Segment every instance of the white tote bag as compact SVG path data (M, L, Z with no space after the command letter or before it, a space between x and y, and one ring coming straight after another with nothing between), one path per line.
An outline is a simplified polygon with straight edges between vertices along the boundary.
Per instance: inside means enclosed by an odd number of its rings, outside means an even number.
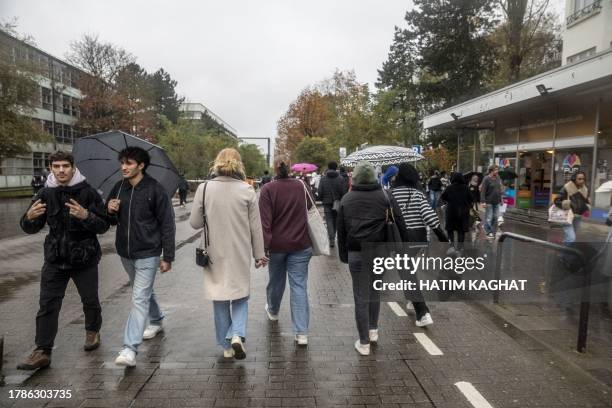
M548 211L548 221L552 223L560 224L565 225L569 225L573 223L574 214L571 209L567 210L560 209L554 204L552 204Z
M329 241L327 231L322 218L315 204L307 190L304 184L304 190L307 213L307 219L308 231L312 244L313 256L330 255ZM310 201L312 205L310 209L308 209L308 202Z

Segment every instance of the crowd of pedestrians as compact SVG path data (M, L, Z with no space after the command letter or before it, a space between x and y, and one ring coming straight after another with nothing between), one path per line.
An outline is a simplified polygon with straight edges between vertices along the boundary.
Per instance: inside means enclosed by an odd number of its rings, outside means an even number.
M315 181L293 176L285 162L276 163L273 177L265 172L259 194L246 181L244 166L237 149L227 148L218 153L211 170L211 176L197 187L188 223L195 229L203 229L197 262L203 269L203 296L212 302L217 343L226 358L245 359L246 352L251 266L268 268L265 313L270 322L278 321L287 281L294 339L297 346L307 346L310 320L308 292L308 273L314 242L309 229L309 212L318 197L322 204L330 247L334 249L337 237L339 260L348 265L352 283L358 339L353 346L360 355L368 355L379 339L380 294L373 286L374 275L363 262L362 243L390 241L388 225L393 224L401 242L410 242L411 257L426 251L432 236L461 251L473 221L478 219L478 204L485 206L484 231L494 237L503 192L498 166L492 165L482 180L475 174L467 178L459 173L434 172L428 180L409 163L387 167L383 173L368 162L359 162L350 175L334 161L328 163L326 173ZM118 163L122 176L104 200L75 166L73 155L58 151L50 157L50 173L20 221L22 229L29 234L37 233L47 224L50 229L45 241L34 351L19 365L20 370L48 367L58 327L58 318L68 281L73 280L81 298L85 320L85 352L99 348L102 312L98 296L98 264L102 255L97 236L116 226L116 250L132 287L132 303L126 315L122 349L114 362L118 365L135 366L139 344L163 332L164 313L154 290L156 274L170 271L175 258L175 220L171 200L161 184L147 173L151 157L139 147L127 147L118 154ZM555 202L560 208L574 210L573 223L564 227L565 243L572 243L582 215L590 208L584 173L578 171L562 189ZM415 311L417 327L433 325L433 316L419 291L404 291L405 297ZM188 185L183 178L179 187L180 205L185 206Z

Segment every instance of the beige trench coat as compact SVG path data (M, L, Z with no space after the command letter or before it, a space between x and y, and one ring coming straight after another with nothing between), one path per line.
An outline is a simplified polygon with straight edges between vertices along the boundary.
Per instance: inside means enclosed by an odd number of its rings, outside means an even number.
M243 298L250 294L250 271L254 259L260 259L265 255L262 229L257 197L253 188L245 182L229 177L220 176L206 182L208 186L206 190L206 212L208 221L209 237L209 246L208 250L212 264L203 269L205 298L212 300L233 300ZM189 221L193 228L198 229L203 227L202 197L204 184L200 184L195 194Z

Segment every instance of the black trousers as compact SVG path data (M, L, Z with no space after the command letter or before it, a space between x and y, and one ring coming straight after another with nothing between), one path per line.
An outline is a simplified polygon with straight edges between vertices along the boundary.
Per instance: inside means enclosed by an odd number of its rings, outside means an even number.
M85 320L85 329L89 331L99 331L102 323L101 308L98 296L98 265L80 269L60 269L52 265L45 263L42 269L40 288L39 309L36 318L36 335L35 342L38 349L50 353L53 347L58 328L58 318L67 286L70 279L74 282L81 298Z
M377 329L380 311L380 292L373 288L373 283L375 276L370 270L363 270L362 265L362 257L360 252L349 251L348 256L348 264L352 280L355 308L355 318L361 344L369 344L369 330Z
M333 244L336 236L336 232L337 212L333 210L333 204L327 205L323 204L325 218L328 234L330 244Z
M180 190L179 188L179 197L180 201L179 205L182 205L187 203L187 190Z

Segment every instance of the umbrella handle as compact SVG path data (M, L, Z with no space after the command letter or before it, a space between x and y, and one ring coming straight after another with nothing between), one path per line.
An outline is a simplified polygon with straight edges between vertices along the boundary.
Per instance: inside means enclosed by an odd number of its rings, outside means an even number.
M116 199L119 199L120 194L121 190L124 180L123 176L122 178L122 182L121 180L120 188L118 190L117 194Z

